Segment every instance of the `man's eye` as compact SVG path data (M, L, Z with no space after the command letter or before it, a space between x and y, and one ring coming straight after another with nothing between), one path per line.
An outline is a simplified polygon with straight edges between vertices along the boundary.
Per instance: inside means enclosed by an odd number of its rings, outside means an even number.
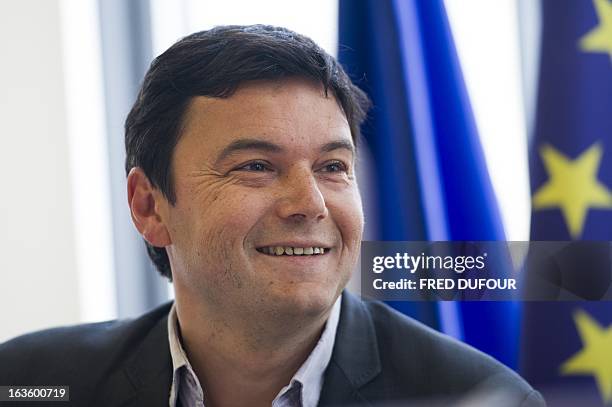
M322 170L325 172L333 173L340 172L347 172L347 166L343 163L339 161L335 161L329 163L324 166L323 166Z
M259 172L272 171L271 167L267 163L263 162L255 161L257 162L251 162L243 165L237 168L236 170Z

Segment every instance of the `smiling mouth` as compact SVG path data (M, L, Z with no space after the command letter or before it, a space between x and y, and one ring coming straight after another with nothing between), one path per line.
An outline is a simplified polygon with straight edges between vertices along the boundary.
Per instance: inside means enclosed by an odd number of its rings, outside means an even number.
M273 256L308 256L323 255L329 252L330 248L318 247L300 247L278 246L270 246L266 247L263 247L255 249L261 253Z

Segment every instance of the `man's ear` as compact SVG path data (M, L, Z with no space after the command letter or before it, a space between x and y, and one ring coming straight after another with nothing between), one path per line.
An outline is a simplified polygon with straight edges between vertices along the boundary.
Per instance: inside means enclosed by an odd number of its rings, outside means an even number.
M160 192L152 185L142 169L138 167L135 167L130 170L127 180L128 201L133 222L136 228L147 242L156 247L164 247L170 245L171 241L168 229L159 211L159 207L164 207L169 204Z

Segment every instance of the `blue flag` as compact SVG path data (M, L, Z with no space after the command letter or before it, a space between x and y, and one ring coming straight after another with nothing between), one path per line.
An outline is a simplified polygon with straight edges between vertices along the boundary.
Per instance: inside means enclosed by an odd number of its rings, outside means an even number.
M363 129L364 138L373 160L376 196L368 198L376 200L379 211L378 240L504 240L504 234L446 14L442 0L340 0L339 59L354 79L372 98L374 106ZM511 366L516 367L518 325L516 305L509 303L395 303L391 305L471 344Z
M536 120L530 151L532 206L531 240L567 240L612 241L612 61L612 2L608 0L565 1L543 0L542 5L542 35ZM599 405L612 402L612 302L528 303L524 308L521 370L526 378L543 391L551 403L572 398L583 405ZM542 278L556 279L564 289L580 298L594 300L610 288L610 249L603 253L591 255L593 267L583 263L563 272L558 271ZM541 273L541 270L529 270L528 273Z

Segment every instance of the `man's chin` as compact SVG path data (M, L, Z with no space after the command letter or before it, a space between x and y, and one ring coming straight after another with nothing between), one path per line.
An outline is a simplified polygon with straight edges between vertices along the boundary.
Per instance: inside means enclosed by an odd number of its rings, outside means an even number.
M328 288L324 288L318 287L317 289L305 290L290 290L283 293L276 303L278 312L287 318L304 319L314 319L324 317L326 318L338 296L340 292L332 291Z

